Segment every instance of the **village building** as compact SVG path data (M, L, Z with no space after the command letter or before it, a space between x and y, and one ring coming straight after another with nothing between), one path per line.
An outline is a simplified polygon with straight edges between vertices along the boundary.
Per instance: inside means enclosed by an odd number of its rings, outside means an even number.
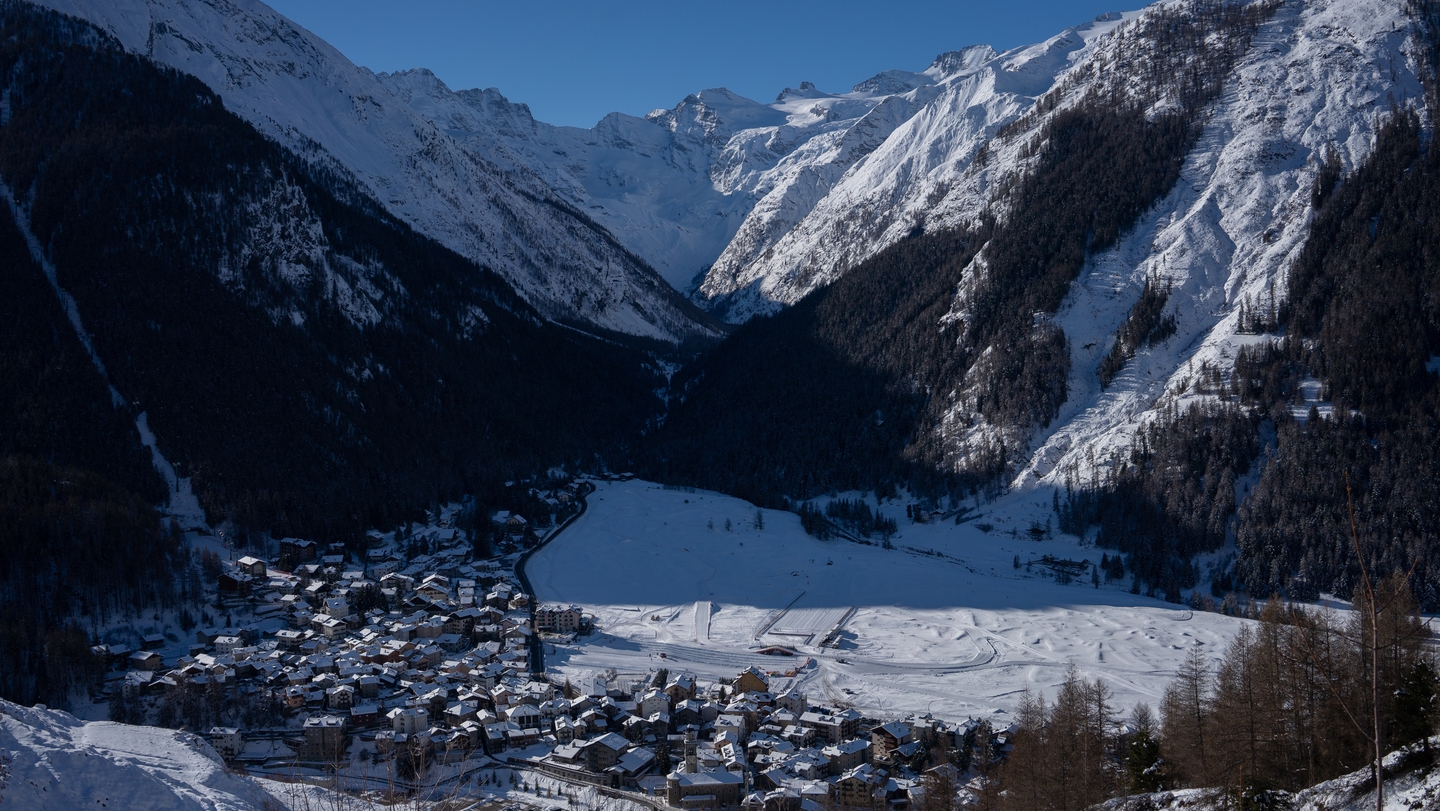
M253 577L265 577L267 568L264 560L251 556L245 556L236 561L236 565L239 571Z
M835 713L809 712L803 713L800 718L802 726L815 729L817 735L829 743L838 743L856 736L861 718L860 714L849 708Z
M871 742L873 746L873 760L882 763L891 763L893 753L903 745L912 743L914 739L911 729L902 722L890 722L875 728L871 734Z
M313 541L294 538L283 538L279 544L279 552L282 557L287 557L297 562L304 563L315 559L318 552L318 545Z
M153 672L162 669L164 665L163 657L153 651L135 651L127 656L127 663L130 669Z
M731 687L736 693L759 692L769 692L768 678L758 667L752 666L738 674Z
M348 745L348 738L344 730L344 719L334 716L312 716L304 722L304 739L300 754L300 760L313 763L338 764L344 756L345 749Z
M218 580L218 589L221 594L242 597L249 597L252 591L254 578L246 573L225 571L220 574Z
M207 737L211 745L222 758L227 761L233 760L242 752L244 735L237 727L211 727Z
M873 745L871 741L860 739L852 739L838 743L829 745L820 750L827 760L829 775L841 775L863 764L870 762Z
M744 786L744 777L728 771L711 771L689 772L675 771L667 777L666 803L674 808L691 809L734 809L739 807Z
M696 698L696 677L689 673L672 674L664 689L673 706Z
M397 734L412 734L429 728L429 711L422 707L406 707L393 709L387 714L392 723L392 731Z
M615 765L619 760L621 755L628 750L631 744L628 740L616 733L607 733L585 743L584 748L585 769L594 772L601 772Z
M852 808L874 806L874 796L876 789L885 785L885 773L868 764L858 766L836 779L831 785L831 801L834 806Z
M535 614L536 627L540 630L561 633L571 633L578 632L581 626L582 618L582 613L578 607L573 605L563 605L547 604L537 607Z

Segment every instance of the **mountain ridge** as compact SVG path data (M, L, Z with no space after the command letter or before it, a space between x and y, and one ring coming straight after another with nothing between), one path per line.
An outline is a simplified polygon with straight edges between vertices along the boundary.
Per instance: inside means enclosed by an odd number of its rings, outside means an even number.
M125 48L200 78L225 100L225 104L268 136L308 159L350 176L385 209L453 250L501 273L535 308L548 317L578 319L603 329L676 343L690 337L717 338L724 330L671 291L647 265L626 252L572 208L557 205L549 185L522 167L498 167L464 148L431 122L398 103L371 72L357 67L335 49L256 0L180 3L167 0L54 0L44 5L92 22L111 33Z

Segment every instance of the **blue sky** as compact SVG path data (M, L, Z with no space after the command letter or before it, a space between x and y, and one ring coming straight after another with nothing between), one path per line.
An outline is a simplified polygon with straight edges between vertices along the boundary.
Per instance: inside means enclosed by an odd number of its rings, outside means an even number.
M537 118L550 123L589 127L611 110L640 115L658 107L671 107L689 93L721 85L759 101L769 101L785 87L812 80L821 90L842 91L880 71L893 68L922 70L938 53L984 42L1000 49L1036 42L1103 12L1139 8L1145 0L1018 0L979 2L975 0L805 3L743 0L716 2L575 2L571 0L408 0L267 0L273 7L334 45L356 63L380 72L427 66L454 89L497 86L510 100L528 103Z

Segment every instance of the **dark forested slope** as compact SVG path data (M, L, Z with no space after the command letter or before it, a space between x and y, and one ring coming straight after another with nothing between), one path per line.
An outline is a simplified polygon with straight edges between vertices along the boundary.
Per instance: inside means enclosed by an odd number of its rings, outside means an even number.
M0 695L27 703L37 701L62 702L70 688L85 684L91 674L88 634L66 621L165 603L174 593L174 574L182 564L174 538L165 531L152 505L165 498L165 486L154 470L128 412L114 408L107 386L81 345L40 267L32 262L7 206L0 205L0 400Z
M232 115L201 82L125 53L103 34L82 23L20 3L0 6L0 75L5 75L0 170L78 307L113 383L135 412L145 411L165 453L194 483L212 520L232 519L243 528L340 540L446 497L477 490L509 475L615 452L657 412L656 381L642 354L541 320L499 277L410 230L338 177L321 176ZM6 267L22 261L19 247L9 247Z

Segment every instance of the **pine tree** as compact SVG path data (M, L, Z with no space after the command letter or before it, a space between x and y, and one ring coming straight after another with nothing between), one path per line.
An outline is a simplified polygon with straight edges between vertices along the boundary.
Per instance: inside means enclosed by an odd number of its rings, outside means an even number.
M1129 741L1126 747L1125 766L1128 790L1133 793L1149 793L1160 791L1164 786L1161 770L1160 749L1156 737L1155 720L1149 705L1142 702L1133 709L1129 722L1131 732Z
M1214 773L1210 765L1209 718L1209 692L1210 672L1208 662L1199 647L1191 647L1175 678L1166 689L1161 702L1162 747L1177 773L1188 785L1210 785Z

